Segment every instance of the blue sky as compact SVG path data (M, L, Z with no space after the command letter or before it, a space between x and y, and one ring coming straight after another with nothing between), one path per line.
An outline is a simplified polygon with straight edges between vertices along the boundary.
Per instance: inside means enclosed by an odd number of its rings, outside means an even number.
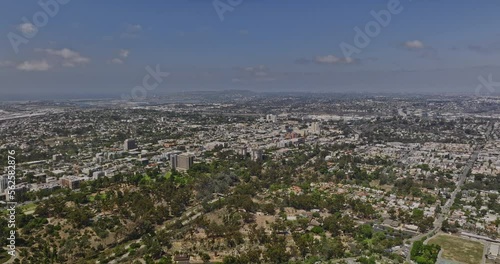
M36 97L102 95L117 96L130 93L135 86L140 86L149 66L153 68L157 66L170 74L156 88L148 92L148 96L178 91L244 89L259 91L375 92L398 92L411 93L422 92L473 93L479 82L477 77L492 74L494 80L500 80L500 30L499 1L417 1L413 0L339 1L318 0L312 1L216 0L216 6L228 8L221 19L212 0L153 0L143 1L121 0L41 0L45 2L57 3L58 8L53 17L48 16L46 25L37 26L33 18L37 13L46 12L36 1L2 0L0 6L0 95L5 98L13 96ZM355 46L356 26L365 34L366 23L377 23L371 12L390 12L389 5L396 5L400 11L392 15L389 23L369 38L369 44L361 48ZM346 57L339 46L342 42L357 48L359 52ZM14 35L28 40L17 45L17 54L11 42ZM26 35L35 31L36 35L30 38Z

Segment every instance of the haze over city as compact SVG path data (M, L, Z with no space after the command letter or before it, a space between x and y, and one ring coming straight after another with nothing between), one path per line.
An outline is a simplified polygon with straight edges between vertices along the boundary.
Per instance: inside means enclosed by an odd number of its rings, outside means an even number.
M0 132L0 263L13 264L122 264L499 264L500 258L500 1L455 1L381 0L366 1L300 0L276 1L252 0L38 0L34 1L2 0L0 8Z
M355 2L319 1L313 2L292 0L285 3L274 1L198 1L190 0L158 1L60 1L56 10L48 4L47 11L35 1L6 0L1 2L0 31L0 95L2 99L70 98L102 96L118 98L143 82L146 67L159 65L161 70L171 74L149 96L185 91L244 90L263 92L298 91L343 93L348 92L361 93L439 93L474 94L480 76L500 76L500 46L498 1L359 1ZM354 49L347 53L342 48L342 43ZM358 46L355 39L360 30L366 36L358 37ZM46 21L39 13L48 13Z

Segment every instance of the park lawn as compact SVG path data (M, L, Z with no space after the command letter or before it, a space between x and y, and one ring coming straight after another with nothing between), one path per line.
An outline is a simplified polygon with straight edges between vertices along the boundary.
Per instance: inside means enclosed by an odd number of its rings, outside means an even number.
M440 245L443 251L441 258L456 261L469 264L476 264L481 263L484 246L483 244L478 242L454 236L442 234L439 234L428 241L428 244L435 244Z
M25 205L21 206L23 212L26 214L34 213L35 210L37 206L37 204L33 203L32 203Z
M96 195L90 195L89 197L89 201L91 202L95 201L95 199L98 194L94 194ZM107 196L106 193L103 193L99 194L99 195L101 199L101 200L106 199Z

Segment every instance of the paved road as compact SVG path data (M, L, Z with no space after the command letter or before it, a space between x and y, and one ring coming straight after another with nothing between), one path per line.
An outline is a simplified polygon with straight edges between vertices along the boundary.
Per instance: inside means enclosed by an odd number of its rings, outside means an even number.
M485 264L486 262L486 255L488 254L488 250L490 246L491 243L487 241L484 242L483 254L481 264Z
M484 144L476 147L473 153L466 164L460 176L455 189L452 193L450 197L442 208L441 213L437 217L434 222L434 228L427 232L416 236L410 239L409 238L410 246L410 251L414 242L419 240L426 236L432 236L441 229L443 221L448 218L451 208L455 200L456 196L461 190L461 188L478 157L480 151L484 148ZM490 123L488 130L486 134L486 138L485 142L489 141L493 128L493 123ZM406 259L409 263L413 263L410 259L410 254L408 254Z

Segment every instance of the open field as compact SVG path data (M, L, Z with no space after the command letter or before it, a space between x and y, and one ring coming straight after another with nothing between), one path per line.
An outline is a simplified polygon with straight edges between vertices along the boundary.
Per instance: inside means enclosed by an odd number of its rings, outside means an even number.
M28 213L33 213L35 210L37 206L37 204L33 203L29 203L29 204L21 206L21 207L23 211L23 212Z
M447 259L463 263L472 264L476 264L481 263L484 245L478 242L454 236L443 234L439 234L428 241L428 244L435 244L440 245L443 251L441 258Z

